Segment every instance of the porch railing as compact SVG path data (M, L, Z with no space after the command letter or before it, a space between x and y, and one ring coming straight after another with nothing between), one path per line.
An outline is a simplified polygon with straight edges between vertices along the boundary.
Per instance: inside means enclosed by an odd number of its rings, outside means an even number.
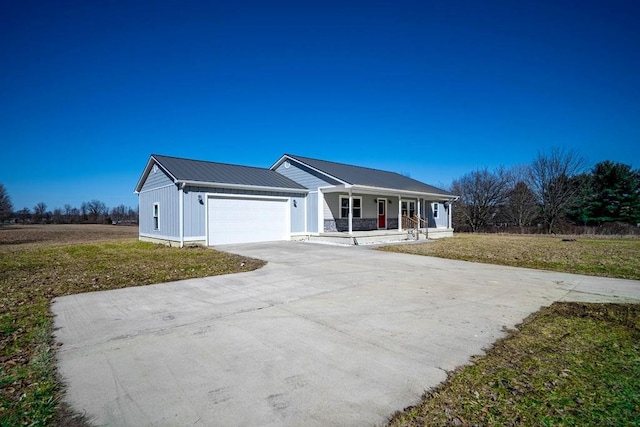
M402 224L403 228L417 240L419 240L420 233L424 233L425 236L428 240L428 220L416 216L411 217L404 215L402 217Z

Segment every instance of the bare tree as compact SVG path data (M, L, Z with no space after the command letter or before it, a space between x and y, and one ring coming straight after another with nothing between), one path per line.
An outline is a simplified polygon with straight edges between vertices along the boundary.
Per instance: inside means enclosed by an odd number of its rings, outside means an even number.
M10 197L7 192L3 184L0 182L0 222L10 218L13 212L13 206Z
M499 208L505 203L508 186L508 175L503 168L498 168L496 171L492 172L485 168L467 174L452 183L451 192L460 196L455 209L464 223L470 227L471 231L475 232L488 225L495 217L498 213Z
M54 208L52 212L52 216L51 219L53 223L58 224L62 223L63 221L63 212L61 208Z
M116 222L119 222L124 220L127 213L127 209L129 209L123 204L120 205L111 209L111 219Z
M17 214L21 221L24 223L30 218L31 214L31 212L29 208L27 207L25 207L23 208L17 212Z
M577 175L583 170L585 163L584 159L575 151L568 151L562 148L553 148L549 154L538 153L537 157L533 162L531 166L528 179L530 187L536 195L541 211L541 216L545 231L549 233L554 233L559 221L564 218L567 211L574 203L580 189L573 177Z
M73 208L72 207L70 204L65 204L63 208L64 216L66 222L71 222L71 213Z
M75 223L80 222L80 210L77 208L71 208L69 215L69 218L70 222Z
M137 223L138 221L138 207L137 207L134 209L130 207L128 209L127 215L127 220L133 222Z
M87 215L88 209L88 205L86 202L82 202L80 209L81 217L81 221L84 221L88 219Z
M91 219L95 222L99 222L100 217L101 217L108 212L108 210L104 202L100 201L95 198L86 204L87 213Z
M35 222L39 222L43 220L45 218L47 210L47 206L44 202L40 202L34 206L33 221Z
M509 189L506 195L506 203L503 212L506 220L510 223L520 227L522 233L524 226L529 226L538 214L539 209L536 196L527 183L527 178L529 174L529 168L525 166L516 166L509 171Z

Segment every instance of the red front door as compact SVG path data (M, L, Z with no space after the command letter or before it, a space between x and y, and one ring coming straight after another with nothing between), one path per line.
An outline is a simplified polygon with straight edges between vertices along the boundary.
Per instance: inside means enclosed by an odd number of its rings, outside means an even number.
M381 229L385 229L387 228L386 221L386 199L378 199L378 228Z

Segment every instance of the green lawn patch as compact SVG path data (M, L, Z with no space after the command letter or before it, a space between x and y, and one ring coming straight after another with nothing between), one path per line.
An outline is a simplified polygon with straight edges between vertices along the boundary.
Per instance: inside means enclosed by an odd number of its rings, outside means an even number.
M449 375L448 381L426 394L422 403L395 415L388 426L439 426L460 425L464 426L515 425L558 426L640 426L640 305L556 303L527 318L509 337L498 341L483 357L477 358L471 365L460 368Z
M0 247L0 426L56 424L61 408L59 404L60 393L62 391L55 374L54 353L51 340L52 319L48 308L52 299L62 295L129 287L259 269L264 263L261 261L216 251L208 248L171 248L120 237L113 241L73 244L41 243L47 239L33 239L34 244L26 238L15 238L15 244L6 235L3 246ZM26 233L31 240L33 234Z

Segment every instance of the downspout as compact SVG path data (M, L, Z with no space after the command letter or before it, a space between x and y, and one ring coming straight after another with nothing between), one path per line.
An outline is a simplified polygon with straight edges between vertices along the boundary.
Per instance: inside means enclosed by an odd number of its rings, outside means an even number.
M304 199L304 214L303 212L304 218L304 232L307 236L308 235L310 234L308 228L308 218L307 216L308 212L307 207L309 194L308 196L308 192L306 196Z
M179 247L182 248L184 247L184 189L185 185L183 182L179 189Z

